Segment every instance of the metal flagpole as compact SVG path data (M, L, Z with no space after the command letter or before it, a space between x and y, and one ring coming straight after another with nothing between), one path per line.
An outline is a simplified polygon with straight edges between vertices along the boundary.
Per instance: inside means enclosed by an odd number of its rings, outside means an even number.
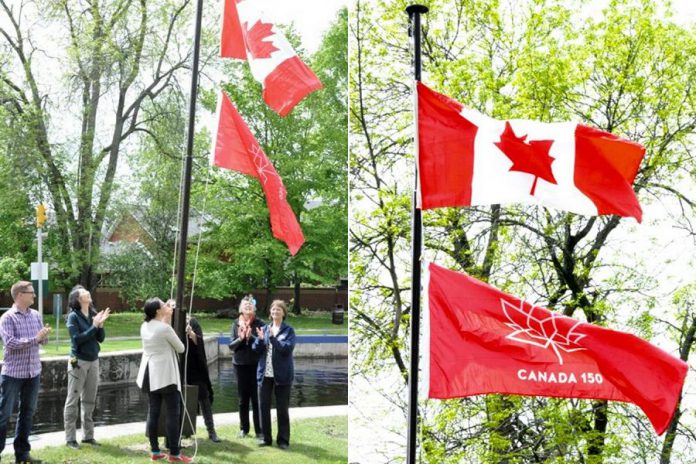
M407 464L416 464L416 441L418 410L418 375L419 353L420 307L421 285L422 221L419 200L418 165L416 156L414 165L415 182L413 202L412 243L412 284L410 340L411 345L409 383L409 400L407 438ZM414 81L421 81L421 14L428 12L427 6L414 4L405 8L410 20L409 29L414 45ZM416 110L414 116L415 135L414 142L416 155L418 151L417 108L417 97L414 96ZM417 92L415 85L413 92Z
M185 273L190 202L191 179L195 130L195 115L197 95L200 46L203 0L198 0L196 8L193 57L189 109L189 115L185 167L179 230L179 240L177 276L176 309L174 313L173 327L180 338L185 342L185 330L186 320L184 308Z

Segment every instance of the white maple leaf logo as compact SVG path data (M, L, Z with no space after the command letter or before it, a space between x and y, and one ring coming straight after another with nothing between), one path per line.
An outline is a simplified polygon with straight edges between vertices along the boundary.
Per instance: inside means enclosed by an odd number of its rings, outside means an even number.
M561 351L568 353L587 350L576 343L587 335L574 332L583 323L557 313L533 306L526 312L524 308L524 302L520 301L519 307L500 299L503 312L510 322L505 324L514 331L505 338L546 349L552 348L557 357L560 365L564 365ZM565 334L563 329L558 327L557 321L563 321L566 327L569 321L574 323ZM539 317L533 315L535 311L539 313Z
M278 180L280 187L278 193L280 200L284 200L286 196L286 190L281 180L270 161L265 155L258 144L255 144L250 147L253 157L253 162L259 175L260 180L264 186L268 181L268 176L275 176Z

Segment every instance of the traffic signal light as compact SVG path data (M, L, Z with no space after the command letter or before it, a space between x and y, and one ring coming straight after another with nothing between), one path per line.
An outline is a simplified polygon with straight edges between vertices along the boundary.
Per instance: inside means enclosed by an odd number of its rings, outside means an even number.
M42 228L46 220L46 209L45 205L41 204L40 204L36 206L36 214L37 226L38 228Z

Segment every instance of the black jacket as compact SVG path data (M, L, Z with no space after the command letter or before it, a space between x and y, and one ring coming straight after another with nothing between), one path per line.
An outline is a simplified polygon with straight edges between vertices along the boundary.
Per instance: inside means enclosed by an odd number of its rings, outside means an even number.
M95 361L98 357L100 349L100 343L104 341L105 337L105 332L103 328L96 328L92 322L94 314L90 308L88 316L86 318L80 309L73 309L68 316L66 325L68 329L71 340L71 356L86 361Z
M251 336L249 340L243 340L238 337L238 319L233 323L231 331L231 339L229 347L234 353L233 360L233 364L238 365L257 365L260 355L252 350L252 346L257 337L256 329L264 327L265 323L260 319L256 318L252 323L251 330Z
M199 385L199 388L207 388L211 404L213 400L213 390L209 375L207 357L205 351L205 343L203 337L202 328L196 319L192 318L189 323L197 338L197 344L194 344L189 338L188 342L187 363L187 383Z

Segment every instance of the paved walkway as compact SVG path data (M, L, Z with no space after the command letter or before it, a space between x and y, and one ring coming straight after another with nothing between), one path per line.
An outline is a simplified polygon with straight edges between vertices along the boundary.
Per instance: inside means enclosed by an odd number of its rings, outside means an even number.
M145 428L145 421L132 423L100 426L95 427L95 439L104 440L127 435L144 434ZM336 406L290 408L290 416L291 420L310 418L334 416L348 416L348 405L339 405ZM61 446L65 444L65 431L54 432L30 436L31 446L33 450L54 446ZM237 412L231 413L220 413L213 415L216 426L239 424L239 416ZM14 450L12 444L12 439L9 439L2 455L14 455ZM198 415L197 422L197 431L205 430L202 417ZM272 409L272 417L275 418L275 409ZM78 429L78 440L82 437Z

